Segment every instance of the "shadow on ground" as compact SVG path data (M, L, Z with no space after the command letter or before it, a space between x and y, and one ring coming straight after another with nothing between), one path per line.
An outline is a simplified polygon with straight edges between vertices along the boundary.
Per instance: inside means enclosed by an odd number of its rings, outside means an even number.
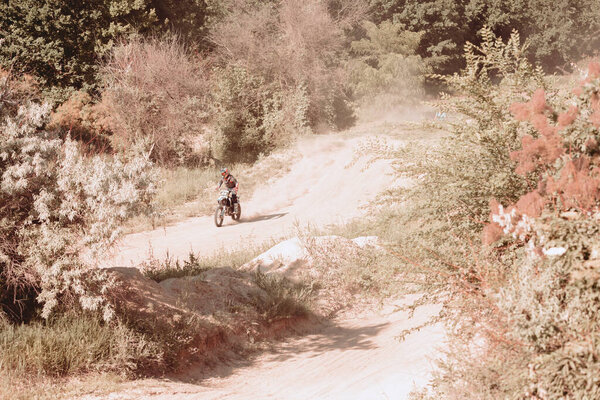
M238 222L243 223L248 223L261 221L278 219L288 214L289 213L276 213L274 214L258 215L246 218L242 217L240 221Z
M203 365L193 366L180 374L166 378L167 381L202 385L203 381L213 378L225 378L236 373L240 369L250 367L260 360L260 363L281 362L300 356L307 358L317 357L324 353L334 350L344 351L349 350L365 350L374 349L378 346L371 340L389 326L389 322L356 328L349 328L337 326L326 322L317 332L300 336L296 339L288 339L284 342L274 344L272 349L266 353L259 351L253 356L239 356L221 360L212 365Z

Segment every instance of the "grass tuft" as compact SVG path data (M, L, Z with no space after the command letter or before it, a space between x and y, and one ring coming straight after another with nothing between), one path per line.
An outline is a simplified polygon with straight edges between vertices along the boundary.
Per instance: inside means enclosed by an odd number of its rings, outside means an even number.
M283 277L276 274L265 274L257 270L254 276L254 280L257 286L267 293L267 297L263 299L258 299L255 305L258 311L269 321L282 318L306 316L309 312L311 299L314 292L315 286L306 284L293 282Z
M263 244L237 248L230 250L223 250L212 255L208 256L203 256L190 252L187 259L182 262L173 259L167 256L164 260L151 259L140 265L143 274L154 281L159 282L171 278L179 278L187 276L194 276L211 269L214 268L227 266L236 269L267 250L276 243L273 241L268 241Z
M101 371L112 371L122 373L129 373L135 371L142 365L152 359L162 357L144 338L120 323L109 325L102 322L100 318L84 314L81 315L63 315L46 322L36 322L25 325L1 324L0 329L0 374L11 373L17 376L64 376L79 373Z

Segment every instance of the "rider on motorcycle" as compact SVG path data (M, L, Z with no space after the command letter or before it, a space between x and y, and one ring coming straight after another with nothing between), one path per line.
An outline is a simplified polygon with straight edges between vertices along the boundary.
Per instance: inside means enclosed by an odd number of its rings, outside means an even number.
M237 198L237 194L239 185L236 179L230 173L228 168L222 168L221 171L222 178L219 183L216 189L218 191L220 187L224 184L228 191L231 193L232 204L236 209Z

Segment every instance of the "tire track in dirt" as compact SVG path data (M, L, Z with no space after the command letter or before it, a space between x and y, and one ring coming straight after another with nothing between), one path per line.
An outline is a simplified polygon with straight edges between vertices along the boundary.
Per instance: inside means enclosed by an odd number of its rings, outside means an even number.
M440 325L429 326L407 336L403 342L397 339L403 330L416 326L438 311L438 307L426 306L418 308L413 318L408 318L407 312L394 312L394 304L380 311L334 320L330 325L318 332L276 344L272 350L249 361L234 361L222 364L207 372L205 367L190 370L180 375L161 380L149 379L126 384L116 392L104 398L123 400L143 399L160 400L176 399L228 400L264 399L275 400L351 400L406 399L413 388L423 387L428 381L433 365L431 359L436 353L436 346L443 341L444 335ZM97 400L102 397L86 396L84 400Z

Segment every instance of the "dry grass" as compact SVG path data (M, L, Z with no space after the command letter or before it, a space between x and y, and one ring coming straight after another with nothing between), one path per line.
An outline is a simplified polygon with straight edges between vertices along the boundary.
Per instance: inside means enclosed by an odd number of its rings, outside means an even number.
M223 267L229 267L236 269L248 262L274 245L276 241L272 240L264 243L260 245L256 245L231 249L223 249L210 256L202 256L198 254L190 253L187 260L180 262L167 258L163 261L154 259L150 259L140 266L146 276L158 282L171 278L179 278L187 276L194 276L212 268Z
M257 270L254 277L254 281L258 287L266 292L267 297L256 302L255 306L268 322L279 318L296 317L301 317L309 314L316 287L309 284L293 282L283 277L273 274L264 274Z
M106 396L115 390L115 387L125 381L125 378L117 374L111 373L94 373L70 378L52 378L46 377L32 378L28 378L21 376L8 376L4 375L0 376L0 399L23 400L48 400L69 399L78 398L92 393L96 396Z
M35 322L25 325L14 325L3 323L0 327L0 378L4 380L12 378L42 379L48 377L58 377L84 373L113 372L121 374L127 374L137 371L140 366L161 357L160 351L142 336L121 323L105 324L99 317L86 314L68 314L46 321Z

